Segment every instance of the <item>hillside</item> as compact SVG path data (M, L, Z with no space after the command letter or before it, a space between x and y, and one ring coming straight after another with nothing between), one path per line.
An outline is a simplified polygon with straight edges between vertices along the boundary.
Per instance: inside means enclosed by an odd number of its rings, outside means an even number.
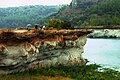
M59 9L61 6L41 6L38 5L34 6L26 6L16 7L4 8L0 8L0 28L7 27L8 29L8 27L12 28L17 27L23 27L27 25L28 23L33 24L33 25L37 23L41 24L43 23L43 19L45 19L44 17L51 15L52 13L56 13Z
M52 15L56 18L58 18L66 20L70 20L73 24L74 25L78 24L78 23L81 19L83 21L84 20L83 16L84 18L84 13L86 9L90 8L90 7L99 4L97 3L104 1L102 0L72 0L71 4L68 6L63 7L65 8L60 9L57 15L55 14L56 15Z
M119 15L120 11L120 1L118 0L72 0L71 4L70 5L65 7L61 10L59 12L57 15L54 15L55 18L59 18L64 20L68 20L72 22L72 25L77 26L75 25L79 26L84 25L84 26L88 25L95 26L113 26L120 25L120 13Z
M118 0L107 0L107 1L99 3L98 5L93 6L88 9L87 8L85 12L88 17L87 21L86 22L87 24L97 26L98 25L113 26L120 25L120 13L119 15L120 11L120 1Z
M72 0L71 4L70 5L66 5L62 7L63 6L26 6L20 7L4 8L0 8L0 28L7 27L13 28L18 27L24 27L28 24L31 23L33 25L37 23L41 24L41 25L46 21L47 21L52 18L58 18L64 20L70 21L73 27L74 26L106 26L103 28L112 28L112 26L118 26L120 25L119 21L120 23L120 1L118 0Z

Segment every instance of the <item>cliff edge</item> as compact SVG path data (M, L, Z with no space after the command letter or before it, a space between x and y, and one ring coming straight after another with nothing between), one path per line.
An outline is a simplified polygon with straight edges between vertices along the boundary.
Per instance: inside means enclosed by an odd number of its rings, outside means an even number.
M56 66L60 64L67 66L76 65L81 65L79 66L85 65L86 62L82 56L83 50L83 48L87 40L86 37L88 33L89 35L90 31L82 30L29 30L31 31L23 30L0 30L0 74L6 74L11 73L24 71L26 70L39 68L44 67Z

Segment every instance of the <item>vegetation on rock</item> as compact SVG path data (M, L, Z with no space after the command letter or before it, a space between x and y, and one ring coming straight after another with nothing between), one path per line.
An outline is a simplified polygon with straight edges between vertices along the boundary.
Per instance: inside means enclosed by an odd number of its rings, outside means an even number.
M52 19L47 22L45 24L48 29L56 28L57 29L66 29L71 28L71 22L69 21L65 21L58 19Z
M40 69L30 70L23 72L13 74L7 75L0 75L0 79L3 80L11 79L12 80L18 80L16 79L23 80L44 80L42 79L49 80L74 80L72 79L77 80L119 80L120 78L120 72L116 71L112 69L104 68L102 69L100 65L92 64L91 65L83 66L82 67L78 66L73 66L69 67L61 65L60 65L56 67L42 68Z

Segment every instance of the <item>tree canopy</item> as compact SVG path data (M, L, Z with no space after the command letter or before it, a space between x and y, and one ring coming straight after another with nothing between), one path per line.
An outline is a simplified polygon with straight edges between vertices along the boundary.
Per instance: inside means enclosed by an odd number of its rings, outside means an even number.
M57 13L59 9L61 6L44 6L40 5L42 6L30 6L14 7L4 8L0 8L0 28L4 27L8 27L6 28L11 27L9 28L16 27L23 27L30 23L31 24L33 25L37 23L39 24L43 24L46 19L45 17L46 17L54 13Z
M58 19L52 19L47 22L45 24L48 29L51 28L64 29L70 29L71 27L71 22L69 21L65 21Z
M83 3L81 0L77 0L82 2L78 2L77 4L77 8L76 5L75 7L73 3L72 7L70 4L70 6L66 6L66 9L64 6L64 9L59 11L59 13L54 15L55 18L58 18L64 20L68 20L72 22L72 25L77 26L87 26L85 25L94 26L113 26L120 25L120 1L118 0L94 0L96 1L92 0L85 0L85 1L83 0Z

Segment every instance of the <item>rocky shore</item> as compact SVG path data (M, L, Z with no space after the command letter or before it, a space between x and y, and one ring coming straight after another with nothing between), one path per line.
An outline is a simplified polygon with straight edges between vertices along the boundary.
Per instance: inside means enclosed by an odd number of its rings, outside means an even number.
M81 66L86 64L86 62L84 58L82 57L83 49L83 48L86 43L87 39L86 38L88 33L89 35L90 31L82 30L33 30L29 31L25 30L0 30L0 74L5 74L19 72L31 69L34 69L44 67L56 66L60 64L67 66L77 65Z
M93 32L89 34L88 37L91 38L120 38L120 29L95 29L92 31Z

